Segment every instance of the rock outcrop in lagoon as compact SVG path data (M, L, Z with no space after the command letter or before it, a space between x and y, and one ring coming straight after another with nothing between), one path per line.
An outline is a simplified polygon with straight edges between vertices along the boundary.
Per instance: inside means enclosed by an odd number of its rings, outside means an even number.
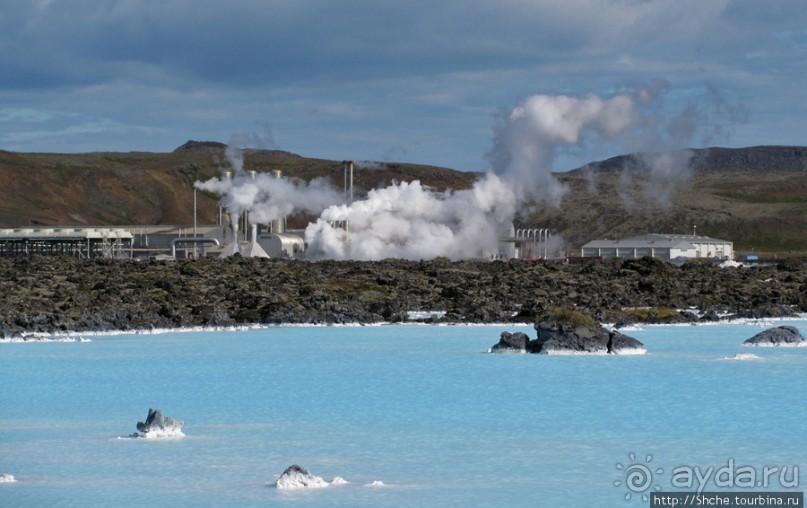
M312 474L306 469L296 464L293 464L287 468L275 482L276 488L281 489L321 488L326 487L330 484L322 478ZM345 483L341 478L338 484Z
M743 344L753 346L772 347L787 346L791 347L800 346L805 344L805 340L797 328L793 326L781 326L770 328L763 331L746 340Z
M621 355L646 353L646 349L640 341L616 331L607 330L589 317L579 312L562 310L535 324L537 338L531 340L524 332L502 332L499 342L490 348L490 352L504 352L508 351L554 355L593 354L597 355L608 354Z
M318 476L315 476L306 469L294 463L286 469L274 483L275 488L283 490L308 489L317 489L331 486L337 487L351 484L341 476L336 476L329 482ZM375 480L363 486L367 487L383 487L386 485L381 481Z
M527 353L530 346L530 340L528 335L522 332L511 333L507 331L501 333L499 342L490 348L490 352L520 352Z
M184 433L182 432L183 422L168 416L163 416L162 412L158 409L149 409L148 415L145 422L138 422L136 427L140 434L134 434L133 437L158 438L184 437Z

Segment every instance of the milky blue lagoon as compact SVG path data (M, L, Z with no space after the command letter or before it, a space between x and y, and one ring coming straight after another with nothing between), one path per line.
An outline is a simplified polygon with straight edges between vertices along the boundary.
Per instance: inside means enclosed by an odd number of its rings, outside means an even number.
M83 343L0 343L0 473L13 474L18 482L0 484L0 506L544 506L593 507L649 506L640 497L656 486L670 491L671 472L675 467L744 466L799 466L807 484L807 407L807 348L749 348L739 344L766 327L793 323L807 336L807 321L797 320L706 326L647 326L627 333L646 343L648 355L617 357L560 357L486 353L503 330L533 332L530 327L462 326L283 327L250 330L97 336ZM185 422L185 438L156 440L126 438L152 407ZM293 462L328 480L339 475L351 484L304 491L274 489L275 478ZM625 470L634 464L647 465L653 476L645 491L628 489ZM725 360L739 353L754 353L757 360ZM377 479L385 484L379 488L366 486Z

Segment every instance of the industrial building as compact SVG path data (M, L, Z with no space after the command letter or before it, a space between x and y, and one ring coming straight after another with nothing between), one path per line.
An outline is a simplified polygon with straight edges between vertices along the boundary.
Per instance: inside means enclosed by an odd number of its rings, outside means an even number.
M551 233L549 229L515 229L511 222L508 227L501 231L499 237L500 259L548 259L553 253L549 251L549 240Z
M648 234L619 240L596 240L583 245L581 249L581 257L600 257L606 259L616 258L635 259L646 257L652 257L670 261L678 259L695 259L699 258L716 259L732 259L734 255L732 242L703 236L678 234Z
M26 255L65 255L86 258L104 257L109 258L123 258L132 256L133 242L133 235L128 231L119 228L97 227L57 227L55 228L22 228L0 229L0 256L8 257Z
M248 211L232 216L224 200L217 203L216 225L196 225L196 196L194 192L193 208L194 225L126 225L101 227L75 226L0 229L0 257L11 257L31 255L66 255L80 258L153 259L166 259L240 256L288 259L304 259L307 246L304 239L305 231L287 229L286 217L277 218L266 224L253 223ZM546 259L552 254L548 249L550 234L548 229L515 229L512 222L501 226L498 246L489 252L480 250L479 257L483 259ZM353 178L354 166L353 161L343 161L345 202L350 203L354 200ZM350 223L344 220L331 222L331 227L343 230L345 242L350 239ZM281 170L273 170L270 174L279 179L283 177ZM233 171L224 171L223 179L233 179ZM257 179L257 171L247 171L248 178Z

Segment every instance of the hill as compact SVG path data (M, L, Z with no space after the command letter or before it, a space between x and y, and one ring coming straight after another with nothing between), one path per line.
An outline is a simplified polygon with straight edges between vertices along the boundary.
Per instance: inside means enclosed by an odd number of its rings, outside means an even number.
M737 251L765 255L807 254L807 148L766 146L735 149L719 148L700 149L673 154L672 159L659 161L660 154L633 154L593 163L577 170L554 175L569 188L559 208L533 206L518 221L517 227L547 227L566 240L572 253L584 243L594 238L616 238L649 232L690 233L696 227L697 233L733 241ZM217 176L227 165L224 143L190 141L171 153L97 153L75 154L17 153L0 150L0 227L78 225L192 224L193 182ZM399 163L357 163L354 179L358 196L370 189L398 181L418 180L439 190L468 188L478 175L439 167ZM307 180L317 177L328 177L337 188L343 187L343 162L309 158L277 150L244 150L245 167L260 172L281 169L286 175ZM198 193L198 223L214 223L216 210L216 195Z
M804 255L807 251L807 148L764 146L735 149L717 148L690 150L672 163L653 168L648 165L659 154L627 155L592 164L574 171L555 175L570 188L559 209L541 209L529 215L528 222L548 226L562 235L575 248L594 238L617 238L653 232L700 234L733 241L737 252L763 255Z
M225 157L225 145L220 143L189 141L171 153L146 153L142 152L65 154L0 152L0 227L78 225L188 224L193 223L193 183L220 175L221 171L230 167ZM437 167L400 163L374 163L357 166L354 172L354 182L359 196L363 190L387 185L393 181L411 181L417 179L440 190L470 187L476 175ZM280 169L288 176L308 180L318 177L328 177L337 188L343 187L343 162L302 157L292 153L273 150L243 150L245 168L262 172ZM217 196L199 192L197 198L198 223L211 224L215 222Z

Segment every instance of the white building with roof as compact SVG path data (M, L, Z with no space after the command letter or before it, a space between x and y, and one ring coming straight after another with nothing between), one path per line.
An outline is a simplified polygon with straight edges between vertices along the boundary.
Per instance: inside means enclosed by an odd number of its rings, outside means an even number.
M673 260L679 258L734 259L733 242L698 235L668 234L647 234L620 240L594 240L582 246L580 254L584 257L591 257L636 259L644 257L652 257L667 260Z

